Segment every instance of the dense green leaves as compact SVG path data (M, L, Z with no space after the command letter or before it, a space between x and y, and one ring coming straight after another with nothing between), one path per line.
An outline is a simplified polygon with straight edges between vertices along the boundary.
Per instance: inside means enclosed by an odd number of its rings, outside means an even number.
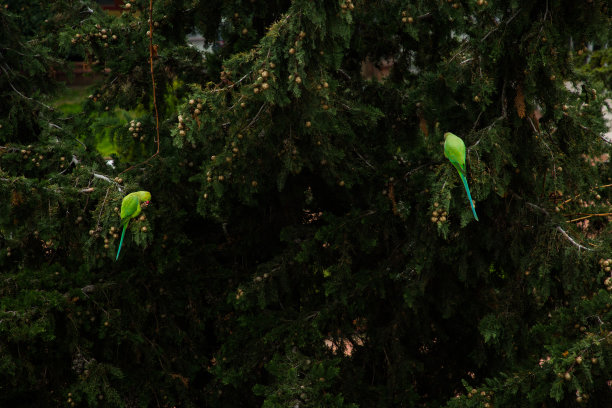
M155 1L149 23L149 1L134 0L111 16L94 5L64 0L55 2L11 2L0 10L0 97L0 187L0 405L31 406L132 407L136 406L391 407L425 406L486 407L605 405L611 397L612 326L609 144L600 136L607 129L601 115L609 84L610 5L601 0L580 2L480 1ZM96 75L79 108L55 109L51 98L60 87L51 73L70 73L68 60L82 61ZM443 157L442 136L448 130L462 137L467 147L468 180L481 222L475 222L457 173ZM119 240L119 206L125 193L150 190L153 203L130 223L119 262L113 261ZM204 53L186 43L185 34L197 31L205 36ZM112 152L112 163L99 154Z

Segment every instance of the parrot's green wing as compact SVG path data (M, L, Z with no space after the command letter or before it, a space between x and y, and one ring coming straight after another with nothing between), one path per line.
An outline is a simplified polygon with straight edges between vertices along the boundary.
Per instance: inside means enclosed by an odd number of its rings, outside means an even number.
M136 193L131 193L124 197L122 202L120 215L121 217L121 221L122 225L127 224L130 218L134 218L139 214L141 209L138 196Z
M117 261L120 252L126 230L130 219L138 216L142 210L141 203L148 205L152 195L147 191L137 191L129 194L123 198L122 202L120 215L123 228L119 245L116 257Z
M465 162L466 154L466 150L465 145L462 139L451 133L445 133L444 154L458 169L461 172L465 175L466 171Z
M117 261L121 249L125 233L130 219L136 217L141 211L140 201L138 193L131 193L123 198L122 202L120 215L123 228L119 245L116 257Z
M465 167L466 150L465 145L462 139L451 133L447 133L443 136L445 137L444 150L444 154L457 170L464 185L474 217L477 221L479 220L472 200L466 177L466 165Z

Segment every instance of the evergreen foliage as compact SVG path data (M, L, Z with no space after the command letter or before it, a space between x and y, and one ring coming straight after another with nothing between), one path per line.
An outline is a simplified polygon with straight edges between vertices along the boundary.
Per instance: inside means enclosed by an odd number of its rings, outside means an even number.
M610 82L611 4L608 0L558 1L293 0L131 1L116 18L85 1L10 1L0 9L0 338L0 406L154 407L414 407L607 406L612 399L612 266L610 142L605 140L602 110ZM53 77L77 57L103 76L79 113L67 115L52 107L51 99L61 87ZM450 131L463 138L467 148L467 176L480 220L475 222L458 174L443 155L443 133ZM131 222L117 263L121 197L139 189L152 192L152 204ZM101 133L111 136L118 152L110 166L95 149ZM204 55L186 43L185 35L197 29L206 36L212 49Z

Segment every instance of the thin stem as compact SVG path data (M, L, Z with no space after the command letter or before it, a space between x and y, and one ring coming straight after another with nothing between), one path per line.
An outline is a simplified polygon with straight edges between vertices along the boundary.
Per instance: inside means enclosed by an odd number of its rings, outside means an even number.
M580 249L584 249L588 251L591 251L592 249L586 247L578 243L572 238L559 226L557 226L556 229L563 234L564 237L575 246L579 248Z
M570 220L566 221L569 223L578 221L586 219L597 216L611 216L612 214L612 213L608 212L609 213L598 213L590 214L583 216Z
M160 153L159 117L156 96L156 86L154 73L153 56L154 51L153 42L153 0L150 0L149 15L149 41L150 63L150 69L152 84L153 98L153 102L155 111L156 123L156 138L157 150L154 156Z
M156 142L157 150L152 156L142 162L129 167L118 174L122 174L150 161L150 160L159 155L160 151L160 139L159 120L159 116L156 95L156 84L155 80L153 58L154 58L153 33L153 0L150 0L149 13L149 54L150 70L152 85L152 92L156 123Z
M554 228L558 231L571 243L579 249L583 249L588 251L592 251L592 249L586 247L580 244L573 239L562 227L558 225ZM513 196L519 199L524 201L528 206L543 213L547 216L550 216L550 213L545 209L535 204L529 202L519 195L513 192L512 191Z
M597 189L612 187L612 184L605 184L607 185L597 186L592 188L587 192L591 192ZM573 197L562 202L561 205L563 205L579 197L585 193L581 193L581 194L576 195Z
M7 81L13 90L19 95L25 99L35 102L48 109L52 111L54 111L55 110L51 107L35 99L29 97L25 95L15 88L15 87L8 78L10 78L10 76L8 72L4 66L0 66L6 75L7 77Z

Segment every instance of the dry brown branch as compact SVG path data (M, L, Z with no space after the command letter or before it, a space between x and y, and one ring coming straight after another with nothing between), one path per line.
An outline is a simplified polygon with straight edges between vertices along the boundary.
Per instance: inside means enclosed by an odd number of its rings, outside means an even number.
M585 193L580 193L569 199L568 199L560 204L563 205L576 199L577 198L578 198ZM592 188L587 192L591 192L597 189L612 187L612 184L606 184L608 185L597 186Z
M597 213L589 214L570 220L567 221L568 223L580 221L586 219L588 219L592 217L601 216L612 216L612 213L608 212L609 213Z
M517 89L514 101L515 106L517 113L517 114L522 120L526 115L525 97L524 95L522 83L517 86Z
M152 156L142 162L135 165L131 166L119 173L122 174L150 161L150 160L159 155L160 149L159 116L156 95L156 84L155 80L153 58L157 55L158 47L157 45L153 46L153 0L150 0L149 11L149 30L148 34L149 38L149 52L150 72L152 84L152 92L156 123L156 142L157 150Z

